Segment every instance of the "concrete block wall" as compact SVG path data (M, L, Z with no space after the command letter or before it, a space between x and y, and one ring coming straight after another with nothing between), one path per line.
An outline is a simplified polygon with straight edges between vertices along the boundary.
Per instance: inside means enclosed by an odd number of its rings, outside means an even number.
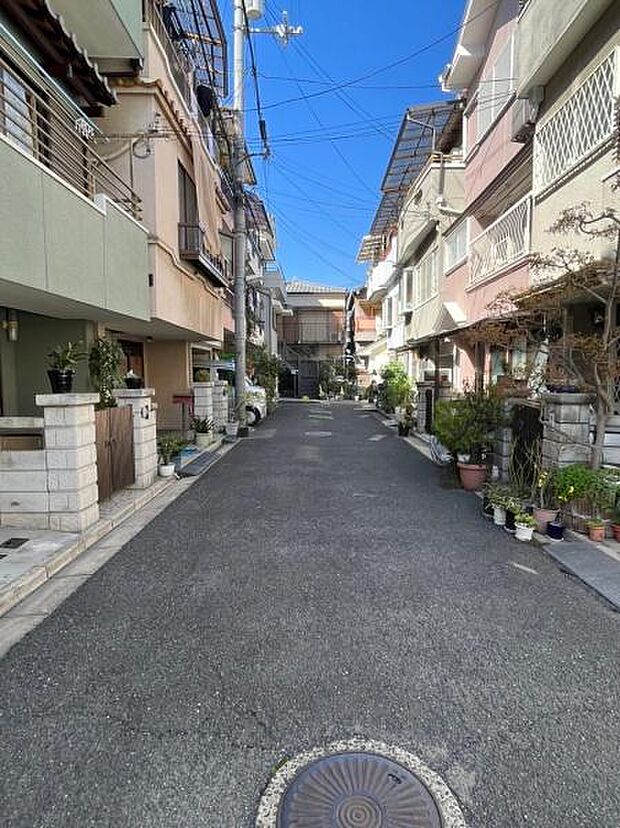
M229 388L228 383L223 380L218 380L213 383L213 416L216 432L228 422Z
M592 396L586 394L555 393L546 393L541 395L542 419L544 427L543 438L543 463L546 468L560 467L576 463L589 463L591 454L590 436Z
M35 395L36 404L43 409L45 448L47 464L47 483L49 498L49 529L70 532L81 532L96 522L99 518L95 432L95 405L99 400L99 394L51 394Z
M81 532L96 522L99 517L95 437L95 417L94 406L100 397L96 394L47 394L35 396L36 404L43 409L43 418L37 421L44 430L44 448L30 451L0 450L0 524L4 526L47 529L70 532Z
M207 418L214 419L214 382L193 383L194 401L194 416L202 419Z
M134 452L134 465L135 481L131 488L145 489L154 483L157 476L158 457L156 427L156 405L153 401L154 389L147 388L143 389L115 389L113 393L120 407L132 407L132 417Z
M45 449L33 450L10 450L0 450L0 526L29 527L37 529L49 528L49 502L47 456ZM28 418L28 425L23 427L43 428L44 423L43 419ZM14 422L10 424L13 428L20 428L19 418L12 418Z

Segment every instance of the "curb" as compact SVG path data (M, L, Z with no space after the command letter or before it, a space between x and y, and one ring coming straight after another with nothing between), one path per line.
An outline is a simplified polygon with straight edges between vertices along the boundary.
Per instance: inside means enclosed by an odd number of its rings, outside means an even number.
M74 543L62 549L45 565L35 565L0 590L0 617L3 616L82 554L124 523L127 519L139 512L148 504L168 491L178 480L174 477L169 479L160 478L128 505L122 508L112 518L103 518L79 536ZM233 443L226 443L222 441L216 451L218 456L203 472L193 477L184 479L185 486L181 487L172 500L166 502L166 506L184 493L187 489L219 463L242 440L238 440Z

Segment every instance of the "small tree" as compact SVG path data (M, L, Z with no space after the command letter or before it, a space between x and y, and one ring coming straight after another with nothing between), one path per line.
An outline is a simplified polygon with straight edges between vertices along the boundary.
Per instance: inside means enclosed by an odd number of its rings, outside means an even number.
M96 338L90 350L88 360L89 370L91 381L94 387L100 393L100 401L97 405L99 409L114 407L118 404L112 392L114 388L119 387L122 381L121 367L124 359L123 349L114 341L103 338Z
M381 374L383 381L382 395L385 407L388 411L392 411L398 406L405 406L410 402L412 393L412 385L410 380L402 363L397 361L393 361L383 367Z
M278 387L278 380L282 367L282 361L278 356L270 354L265 346L257 346L250 343L248 345L247 359L249 369L254 372L258 384L264 388L266 392L268 410L272 411L276 403Z
M620 217L612 208L593 213L586 204L562 212L550 230L554 234L583 236L612 240L614 251L611 257L601 259L579 249L555 247L547 255L535 254L530 261L533 272L547 276L539 284L522 293L499 295L489 307L490 318L469 331L469 339L508 349L524 343L527 348L543 354L543 359L535 358L528 363L527 372L534 387L559 383L573 385L594 395L596 402L596 436L591 455L592 468L601 467L606 423L614 404L614 387L620 373L618 350L620 338L616 321L616 305L620 297ZM595 303L598 309L593 331L567 330L568 306L582 303L586 298Z

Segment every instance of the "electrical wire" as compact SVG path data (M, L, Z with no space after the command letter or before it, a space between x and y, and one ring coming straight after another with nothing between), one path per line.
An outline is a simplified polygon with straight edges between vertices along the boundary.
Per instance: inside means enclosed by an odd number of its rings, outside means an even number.
M246 32L246 39L248 44L251 62L251 74L255 91L256 109L259 120L259 131L263 148L266 155L270 152L265 119L263 115L258 77L257 64L256 58L245 0L241 0Z
M446 34L429 42L411 53L390 63L370 71L351 80L336 84L326 89L276 102L266 105L263 109L271 109L305 100L330 94L338 90L354 86L362 81L367 80L391 69L408 62L458 34L464 27L470 24L493 8L499 5L500 0L493 0L468 20Z
M325 70L305 47L301 41L294 41L293 46L305 60L318 77L322 76L333 83L336 83L326 70ZM362 107L346 92L342 90L337 90L336 95L345 105L348 109L356 114L368 119L373 120L372 115ZM374 131L383 138L392 141L392 135L386 131L378 127L374 127ZM271 3L267 0L267 7L270 8ZM298 87L302 84L298 83Z

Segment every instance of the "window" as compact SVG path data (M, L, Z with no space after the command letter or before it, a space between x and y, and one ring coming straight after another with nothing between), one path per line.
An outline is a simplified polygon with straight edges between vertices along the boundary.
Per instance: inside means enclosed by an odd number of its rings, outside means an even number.
M477 139L479 141L496 119L510 98L513 90L513 40L511 37L504 46L484 78L479 82L476 110L477 123L476 127Z
M458 263L464 260L467 255L468 227L466 219L456 228L446 235L444 240L445 244L444 249L444 272L447 272Z
M414 271L414 303L416 307L431 299L436 294L438 289L437 268L437 250L435 249L424 258L420 262Z
M0 64L0 129L4 135L10 139L22 149L30 153L34 152L35 132L35 105L31 93L21 81L4 67Z
M413 292L414 270L413 268L407 268L403 270L400 285L400 299L401 311L405 312L407 309L411 309L413 302Z
M199 224L198 217L198 212L196 191L195 184L181 163L179 161L178 166L179 209L180 223L182 225L195 227Z
M393 297L389 297L384 300L383 307L382 317L383 325L384 329L390 329L393 325Z

